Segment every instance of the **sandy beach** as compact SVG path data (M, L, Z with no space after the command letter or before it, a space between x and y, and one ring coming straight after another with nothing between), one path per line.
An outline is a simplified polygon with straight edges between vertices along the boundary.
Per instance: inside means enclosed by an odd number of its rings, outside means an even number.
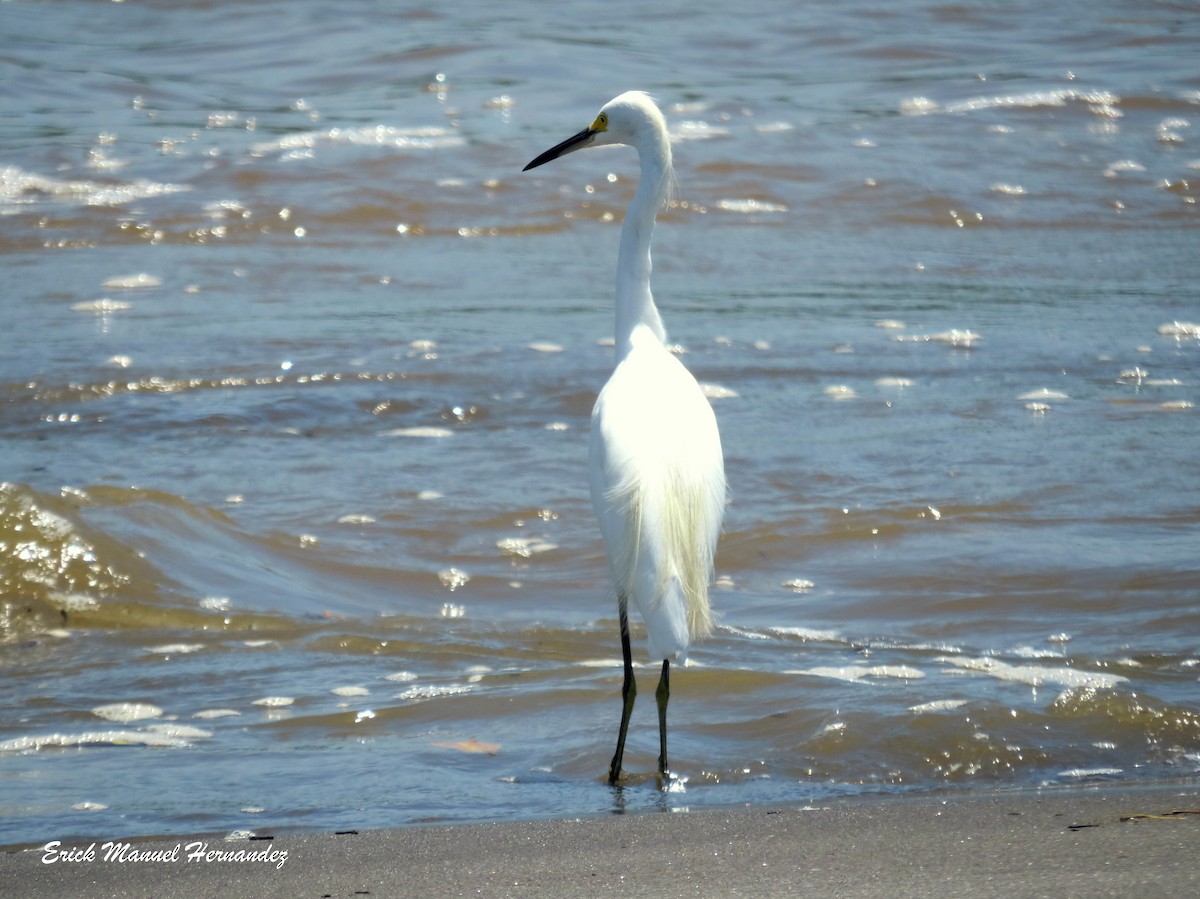
M1152 788L1067 790L989 794L970 797L840 801L812 808L768 807L474 825L452 825L341 833L260 835L254 840L227 841L220 835L134 841L114 848L105 837L7 851L0 855L0 896L115 897L259 896L264 897L421 896L593 896L597 895L902 897L1195 896L1200 884L1200 787L1186 786Z

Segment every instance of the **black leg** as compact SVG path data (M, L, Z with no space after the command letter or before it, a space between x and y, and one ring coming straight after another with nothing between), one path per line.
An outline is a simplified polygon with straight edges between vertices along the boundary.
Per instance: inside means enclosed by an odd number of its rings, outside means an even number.
M664 659L659 683L655 693L658 711L660 738L660 754L658 762L659 775L665 778L668 772L667 747L667 707L669 699L669 661Z
M627 605L624 597L619 597L619 618L624 667L624 678L622 690L623 707L616 749L610 766L609 783L616 784L620 776L624 750L628 728L636 696L636 683L634 678L628 626Z

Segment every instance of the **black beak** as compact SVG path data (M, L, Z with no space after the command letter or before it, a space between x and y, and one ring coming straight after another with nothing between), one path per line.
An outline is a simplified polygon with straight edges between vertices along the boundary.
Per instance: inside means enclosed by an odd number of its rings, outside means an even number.
M524 172L542 165L563 155L583 148L591 144L597 132L587 128L541 154L524 167Z

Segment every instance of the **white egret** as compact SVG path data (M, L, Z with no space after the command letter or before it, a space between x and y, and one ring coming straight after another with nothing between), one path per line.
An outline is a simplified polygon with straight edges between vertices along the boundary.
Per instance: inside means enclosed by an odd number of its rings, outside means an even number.
M720 439L714 412L695 379L666 345L666 332L650 291L650 243L658 209L666 202L673 178L671 149L665 118L648 94L635 91L622 94L605 105L589 127L532 160L525 171L585 147L618 144L634 146L640 158L640 180L621 230L616 279L615 369L597 398L592 414L589 455L591 497L604 542L617 595L624 670L622 713L616 749L609 771L610 784L620 778L626 736L636 694L629 637L628 606L631 600L645 621L651 658L663 661L656 695L660 738L659 775L667 777L666 721L670 663L684 663L692 640L706 636L711 627L708 585L725 503L726 485Z

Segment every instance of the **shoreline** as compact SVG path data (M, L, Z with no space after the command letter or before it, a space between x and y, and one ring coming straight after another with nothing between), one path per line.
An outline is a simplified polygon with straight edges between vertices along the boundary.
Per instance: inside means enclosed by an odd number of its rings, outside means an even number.
M290 897L475 895L584 897L641 893L659 896L771 895L962 897L1059 895L1064 896L1193 895L1200 887L1200 784L1082 787L960 795L837 800L815 807L753 807L477 824L444 824L362 832L289 833L228 842L220 835L120 840L96 839L92 857L85 858L90 841L72 841L54 849L6 849L0 856L0 895L93 897L246 895Z

